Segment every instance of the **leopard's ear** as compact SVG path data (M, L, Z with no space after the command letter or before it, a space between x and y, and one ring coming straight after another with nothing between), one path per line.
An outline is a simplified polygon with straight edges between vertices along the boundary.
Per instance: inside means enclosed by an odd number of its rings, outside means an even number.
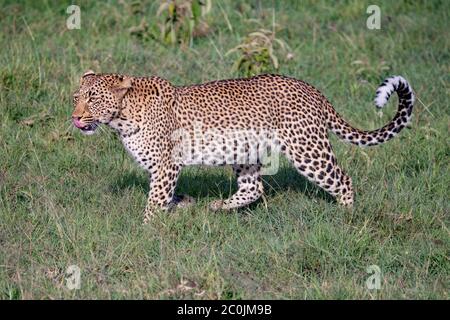
M80 86L82 83L84 78L91 75L95 75L95 72L91 70L87 70L89 71L86 71L80 79Z
M121 100L132 86L132 78L127 76L121 76L119 79L119 84L117 84L113 85L111 89L114 94L117 98L117 99Z
M85 77L89 75L95 75L95 72L92 70L87 70L83 75L83 77Z

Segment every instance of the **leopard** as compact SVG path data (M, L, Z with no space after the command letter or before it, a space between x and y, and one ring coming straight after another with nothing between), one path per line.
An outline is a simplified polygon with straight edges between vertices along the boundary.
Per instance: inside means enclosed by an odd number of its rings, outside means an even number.
M109 126L116 132L128 152L149 175L149 191L144 213L144 224L148 223L160 211L166 212L174 208L190 206L196 202L192 196L174 194L182 167L193 165L220 166L230 166L237 179L237 190L226 199L213 200L209 205L211 212L243 208L261 198L264 193L263 183L264 167L262 156L249 157L253 146L264 145L272 153L286 157L298 173L324 190L334 198L338 204L351 209L354 201L353 181L338 164L329 139L330 131L346 142L363 147L377 146L394 138L406 127L410 125L415 97L414 91L407 80L401 76L392 76L385 79L376 90L375 105L379 110L385 106L393 93L398 95L397 112L390 122L376 130L361 130L348 123L335 109L331 103L318 89L306 82L295 78L276 74L264 74L243 78L220 80L191 85L174 85L167 80L157 76L146 77L112 73L99 73L89 70L81 76L79 87L73 94L72 124L84 134L90 135L96 132L100 125ZM250 135L236 135L235 132L254 132ZM216 134L207 134L211 130Z

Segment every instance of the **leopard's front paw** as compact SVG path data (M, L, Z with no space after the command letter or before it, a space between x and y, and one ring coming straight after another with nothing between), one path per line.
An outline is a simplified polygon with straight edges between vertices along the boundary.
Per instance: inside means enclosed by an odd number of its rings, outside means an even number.
M212 201L209 205L210 210L213 211L217 211L222 209L223 205L223 200L214 200L216 201Z
M144 214L143 225L150 223L155 214L155 211L147 207L145 210Z
M151 218L147 216L144 216L143 223L143 225L147 225L151 220Z

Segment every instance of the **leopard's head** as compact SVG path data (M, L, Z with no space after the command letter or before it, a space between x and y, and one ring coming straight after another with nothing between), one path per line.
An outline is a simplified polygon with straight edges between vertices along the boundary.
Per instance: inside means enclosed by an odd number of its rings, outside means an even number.
M107 124L119 116L123 99L127 92L131 87L132 83L132 79L126 76L110 74L104 75L96 75L93 71L89 70L81 77L79 89L73 95L73 100L74 110L72 114L72 118L73 124L85 134L89 135L94 133L100 123Z

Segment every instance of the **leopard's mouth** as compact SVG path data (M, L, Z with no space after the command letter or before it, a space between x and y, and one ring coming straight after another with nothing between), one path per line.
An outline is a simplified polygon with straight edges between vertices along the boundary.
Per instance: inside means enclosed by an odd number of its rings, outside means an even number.
M79 118L73 118L73 122L74 126L81 130L82 133L88 135L89 135L93 134L96 130L98 126L98 122L96 121L86 124L82 123Z

